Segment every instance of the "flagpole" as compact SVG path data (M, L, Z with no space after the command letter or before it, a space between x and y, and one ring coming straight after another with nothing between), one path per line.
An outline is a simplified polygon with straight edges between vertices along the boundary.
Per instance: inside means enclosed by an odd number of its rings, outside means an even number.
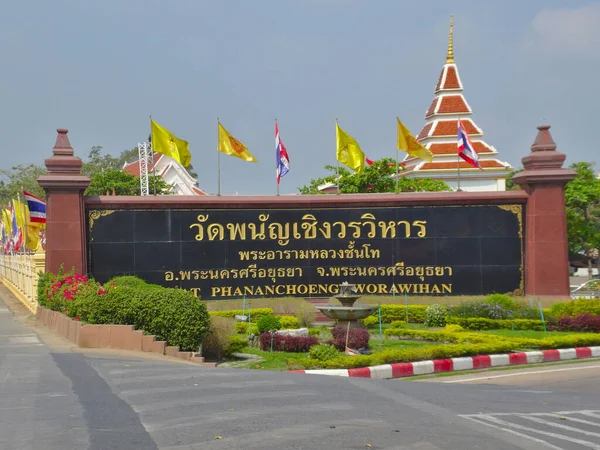
M158 195L157 194L156 189L156 172L155 165L154 152L152 149L152 160L153 180L153 186L154 196ZM150 114L151 127L150 128L150 148L153 149L152 134L152 115ZM147 161L146 163L146 168L147 166Z
M459 192L461 191L460 184L460 155L458 151L457 154L457 192ZM458 131L458 126L460 123L460 116L457 120L457 129Z
M277 176L278 172L280 174L281 169L279 163L280 162L278 162L278 166L276 168L276 195L280 197L280 176ZM275 118L276 129L277 128L278 130L277 123L277 118ZM279 161L280 155L277 155L276 160ZM279 149L276 149L277 152L279 152Z
M218 172L217 176L218 180L218 191L217 195L220 196L221 194L221 164L219 146L219 119L217 116L217 146L218 166Z
M337 155L336 154L337 167L337 181L336 179L337 190L336 195L340 195L341 191L341 185L340 187L341 181L340 171L341 167L341 162L337 159ZM336 123L336 152L337 154L337 134L338 120L337 118L335 119Z

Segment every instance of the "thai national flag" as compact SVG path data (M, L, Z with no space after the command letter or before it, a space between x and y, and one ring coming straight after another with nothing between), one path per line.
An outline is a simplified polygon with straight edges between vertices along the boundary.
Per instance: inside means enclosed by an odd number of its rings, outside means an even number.
M27 203L30 215L30 221L33 223L39 223L46 224L46 203L42 200L31 194L27 192L24 192L24 198Z
M458 141L457 145L458 149L458 153L461 158L471 165L475 167L483 170L480 165L478 161L479 157L472 144L464 126L460 120L458 122Z
M17 253L23 241L22 229L18 226L16 214L16 210L10 205L11 218L12 238L12 247Z
M290 162L288 154L286 149L279 135L278 126L277 121L275 124L275 133L276 155L276 181L278 185L282 177L288 173L290 169Z

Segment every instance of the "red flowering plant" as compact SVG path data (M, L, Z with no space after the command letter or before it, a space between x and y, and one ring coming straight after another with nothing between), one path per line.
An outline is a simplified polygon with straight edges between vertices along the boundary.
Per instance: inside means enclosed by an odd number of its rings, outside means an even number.
M81 320L82 310L85 311L85 305L81 298L90 293L101 294L103 290L101 285L83 275L72 272L64 274L60 270L58 274L45 274L45 280L40 279L40 284L46 285L39 291L39 300L41 305L49 309L57 311L74 318L77 320Z

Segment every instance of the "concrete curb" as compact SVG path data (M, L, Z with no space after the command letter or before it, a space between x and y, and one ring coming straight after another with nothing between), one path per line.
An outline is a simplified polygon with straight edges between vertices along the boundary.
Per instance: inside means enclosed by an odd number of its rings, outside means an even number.
M583 347L577 348L519 352L507 354L484 355L436 360L422 361L407 363L398 363L360 368L348 369L295 370L290 372L310 374L350 377L389 379L448 372L460 371L493 367L512 366L558 361L600 357L600 347Z

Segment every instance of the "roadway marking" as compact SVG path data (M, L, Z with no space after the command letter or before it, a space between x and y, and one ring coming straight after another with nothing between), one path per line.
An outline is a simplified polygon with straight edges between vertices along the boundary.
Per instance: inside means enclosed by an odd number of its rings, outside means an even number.
M484 414L460 415L460 417L470 420L483 425L515 434L527 439L532 440L553 449L561 448L554 445L549 442L530 435L530 433L543 435L546 439L548 438L571 442L582 446L596 450L600 450L600 444L577 438L570 435L556 433L540 429L530 427L509 421L511 419L522 419L532 421L544 427L550 427L557 428L572 434L578 434L586 436L600 437L600 433L598 433L572 426L565 425L561 423L543 419L539 416L549 417L576 424L580 423L587 425L600 426L600 423L593 422L570 416L577 414L600 418L596 413L600 411L585 411L580 411L557 412L551 413L506 413Z
M594 369L599 369L600 365L595 365L591 366L581 366L565 368L523 372L517 373L513 373L500 375L479 377L458 380L444 381L443 383L449 384L456 383L463 383L467 382L500 378L521 376L528 375L540 374L558 372L577 370Z

